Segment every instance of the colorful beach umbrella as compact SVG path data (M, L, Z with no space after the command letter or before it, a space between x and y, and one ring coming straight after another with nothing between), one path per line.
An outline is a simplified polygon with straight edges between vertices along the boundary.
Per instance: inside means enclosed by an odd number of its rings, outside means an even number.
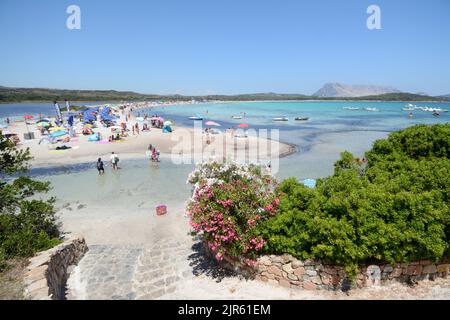
M38 125L36 126L41 127L46 127L50 126L49 122L42 121L36 124Z
M250 126L247 124L240 124L236 127L241 128L247 128Z
M210 126L222 126L218 123L213 121L207 121L205 124L205 125Z
M24 119L30 120L28 119L33 119L33 116L28 114L26 115L24 115Z

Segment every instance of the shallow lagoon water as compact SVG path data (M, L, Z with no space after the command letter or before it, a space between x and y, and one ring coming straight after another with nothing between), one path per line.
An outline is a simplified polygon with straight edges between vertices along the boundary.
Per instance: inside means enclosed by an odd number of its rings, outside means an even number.
M276 176L280 179L292 176L301 179L324 177L333 173L333 165L343 151L347 150L361 157L375 140L386 137L391 132L416 124L447 123L450 118L449 113L442 113L440 117L435 117L429 112L415 111L412 119L408 118L408 112L400 110L407 103L401 102L254 102L184 105L159 107L148 110L139 110L140 115L147 113L151 115L156 113L181 125L192 126L194 122L187 118L193 115L200 115L204 117L204 121L213 120L222 124L221 129L232 127L240 123L248 123L252 129L278 129L280 133L280 140L296 145L298 152L280 160L280 169ZM94 166L95 156L92 164L84 164L54 168L37 168L32 170L32 175L41 177L50 181L54 188L51 194L56 196L61 204L65 202L77 202L93 206L104 206L131 211L153 211L155 206L161 203L167 204L171 207L181 208L190 195L190 186L186 184L187 175L195 165L175 165L168 159L163 159L162 163L154 164L146 160L123 160L120 165L123 169L116 172L111 172L107 166L105 176L99 176ZM20 107L20 114L28 110L32 113L40 112L39 106L45 112L51 110L48 105L40 104L0 105L0 119L10 115L11 109ZM450 110L450 103L413 103L419 106L439 107ZM370 112L363 110L345 110L341 108L355 106L362 108L371 107L379 108L379 112ZM272 117L289 117L290 121L281 123L273 122ZM310 117L310 121L293 121L296 116ZM245 118L241 120L232 120L231 115L242 115L245 111ZM111 210L113 214L123 210Z

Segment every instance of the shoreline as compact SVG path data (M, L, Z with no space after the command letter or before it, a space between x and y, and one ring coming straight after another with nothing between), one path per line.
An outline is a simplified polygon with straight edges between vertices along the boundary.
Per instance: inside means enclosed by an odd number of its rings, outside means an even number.
M378 102L393 102L406 103L410 102L421 103L450 103L450 100L366 100L350 99L340 98L338 99L295 99L265 100L222 100L198 101L194 104L204 104L227 103L242 103L249 102L247 103L264 102ZM162 100L128 100L127 102L123 102L123 100L102 100L98 101L86 100L70 100L71 103L88 103L97 102L101 104L116 104L139 103L145 102L150 103ZM22 101L1 101L0 106L6 104L24 104L35 103L42 104L47 103L53 106L53 101L43 100L24 100ZM172 100L167 100L176 102L171 104L162 104L157 106L164 106L177 105L192 104L190 100L182 101Z

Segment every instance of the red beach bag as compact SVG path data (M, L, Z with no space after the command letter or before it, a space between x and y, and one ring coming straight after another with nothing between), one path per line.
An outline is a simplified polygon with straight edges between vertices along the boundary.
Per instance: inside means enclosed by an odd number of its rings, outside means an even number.
M158 205L156 208L156 214L159 216L163 215L167 213L167 206L165 205Z

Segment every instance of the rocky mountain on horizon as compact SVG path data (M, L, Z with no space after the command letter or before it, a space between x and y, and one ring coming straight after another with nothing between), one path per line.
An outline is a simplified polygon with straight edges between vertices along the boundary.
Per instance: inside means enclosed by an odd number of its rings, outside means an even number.
M313 94L313 96L320 97L360 97L376 95L384 94L389 93L397 93L402 92L397 89L392 87L371 85L349 85L338 83L326 83L323 87Z

